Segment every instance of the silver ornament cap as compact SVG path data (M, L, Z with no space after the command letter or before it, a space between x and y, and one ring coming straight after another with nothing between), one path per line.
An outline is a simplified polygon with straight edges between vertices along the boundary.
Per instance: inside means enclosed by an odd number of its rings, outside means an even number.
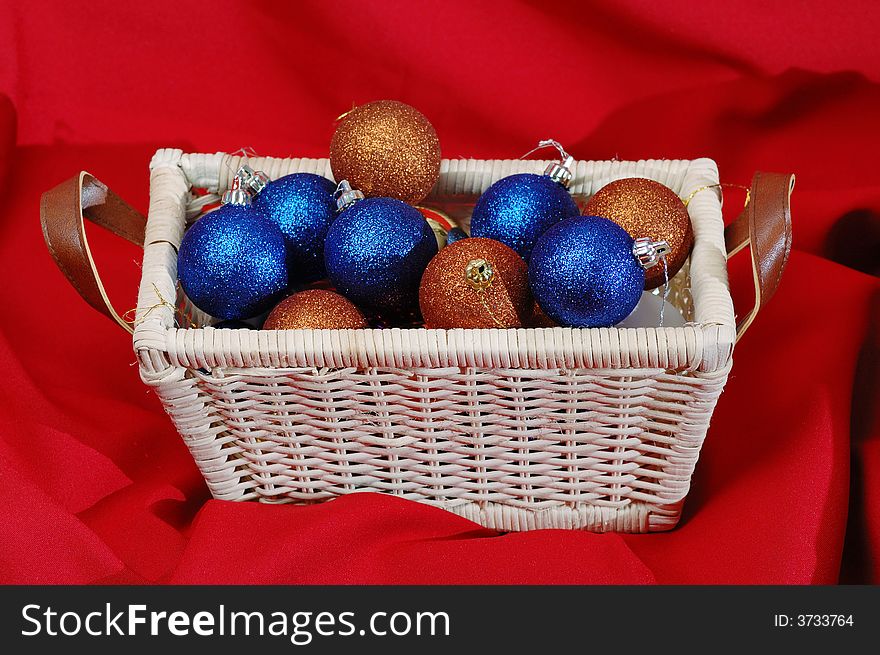
M267 186L270 181L269 177L263 171L256 171L247 164L243 164L237 171L236 176L241 178L243 187L250 193L252 197L256 196Z
M546 167L544 174L567 189L570 187L573 176L572 170L574 163L574 158L568 154L566 157L558 162L553 162Z
M523 158L543 148L552 147L558 151L560 157L559 161L550 163L544 170L544 175L568 189L571 185L575 160L565 149L560 142L554 139L545 139L538 142L537 146L523 156Z
M670 247L667 241L663 240L656 241L647 237L642 237L634 240L632 252L643 268L648 269L658 264L670 251Z
M346 180L341 180L338 184L336 191L334 193L334 199L336 200L337 210L341 212L355 203L365 198L364 194L360 191L352 188L351 184Z
M232 187L224 193L220 201L224 205L247 206L251 205L252 197L248 190L242 186L243 184L242 178L237 174L233 179Z

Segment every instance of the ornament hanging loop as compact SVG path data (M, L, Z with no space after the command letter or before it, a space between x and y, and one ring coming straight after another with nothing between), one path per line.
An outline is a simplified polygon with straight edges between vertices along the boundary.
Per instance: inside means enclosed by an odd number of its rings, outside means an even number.
M336 190L333 195L337 206L337 211L342 211L357 202L365 198L365 196L361 191L352 188L351 183L344 179L339 182Z
M247 162L251 158L256 158L258 155L255 149L251 146L244 146L235 151L229 154L233 156L241 156Z
M560 155L559 162L553 162L546 167L544 174L556 182L567 188L570 186L573 175L572 170L574 163L574 159L556 139L547 139L539 141L537 146L521 157L521 159L545 147L553 147L557 149Z
M538 142L537 146L523 155L520 159L522 159L545 147L553 147L557 149L560 155L560 162L566 162L569 160L573 161L573 157L570 156L560 142L559 142L554 139L546 139Z
M655 241L647 237L642 237L634 240L632 252L643 268L647 269L652 267L665 260L665 256L670 252L670 246L666 240Z
M231 159L235 157L239 157L243 159L246 166L251 158L255 158L258 156L255 149L250 146L244 146L230 153L229 152L229 157L224 157L223 163L227 170L232 171Z

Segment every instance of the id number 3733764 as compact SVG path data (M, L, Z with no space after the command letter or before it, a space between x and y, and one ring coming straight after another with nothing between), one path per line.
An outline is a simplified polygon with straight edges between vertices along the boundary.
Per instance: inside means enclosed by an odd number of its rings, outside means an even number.
M840 628L853 627L854 621L852 614L798 614L794 615L782 614L775 614L773 617L773 627L797 627L806 628L810 627L823 628Z

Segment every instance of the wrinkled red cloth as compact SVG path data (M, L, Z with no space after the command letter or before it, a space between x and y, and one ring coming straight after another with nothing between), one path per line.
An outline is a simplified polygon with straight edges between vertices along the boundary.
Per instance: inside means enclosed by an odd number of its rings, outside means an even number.
M11 583L168 582L251 583L789 583L880 582L880 428L877 415L880 318L880 183L876 163L880 147L880 55L874 31L880 17L874 2L719 2L511 3L273 3L269 2L129 3L97 0L88 3L0 4L0 180L4 181L0 231L0 581ZM39 194L84 168L143 211L147 209L149 157L158 146L210 152L251 146L262 154L324 156L336 117L358 102L397 98L419 107L437 127L445 156L518 157L541 138L556 137L581 159L713 156L725 182L747 185L755 169L797 172L794 251L779 292L736 349L734 370L713 419L681 525L671 533L633 536L556 531L501 535L442 511L398 499L366 493L307 508L214 501L157 399L140 382L127 335L82 302L49 258L38 225ZM133 247L95 228L88 234L108 287L122 309L134 306L140 253ZM751 303L751 272L745 254L731 261L731 283L740 312ZM729 191L731 219L741 199Z

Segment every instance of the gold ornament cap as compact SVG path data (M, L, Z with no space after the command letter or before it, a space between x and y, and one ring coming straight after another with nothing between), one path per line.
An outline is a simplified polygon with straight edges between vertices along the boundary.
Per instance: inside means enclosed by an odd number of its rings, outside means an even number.
M484 259L478 258L469 261L465 268L465 278L470 286L475 290L480 291L487 289L491 286L494 275L494 269L491 263Z

